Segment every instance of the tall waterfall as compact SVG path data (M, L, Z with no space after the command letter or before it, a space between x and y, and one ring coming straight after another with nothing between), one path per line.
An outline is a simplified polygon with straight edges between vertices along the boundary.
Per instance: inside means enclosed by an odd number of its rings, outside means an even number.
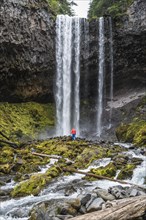
M88 96L89 90L89 65L88 67L89 63L89 22L88 20L84 18L83 21L83 25L84 25L83 29L85 30L83 30L84 36L84 58L85 62L84 73L84 96L87 100Z
M110 16L109 18L109 26L110 42L110 116L109 123L109 127L111 127L112 123L111 125L112 121L112 114L113 98L113 39L112 24L112 20Z
M104 18L102 17L100 18L99 19L99 64L98 81L98 95L97 118L97 136L100 137L102 132L102 121L103 105L103 92L104 76L104 64L105 60L104 47Z
M56 118L57 122L56 133L58 135L66 135L70 134L71 127L75 127L79 135L80 106L79 90L80 78L80 18L76 17L70 17L66 15L58 15L56 22L56 63L57 67L56 74L56 89L55 93L56 107Z

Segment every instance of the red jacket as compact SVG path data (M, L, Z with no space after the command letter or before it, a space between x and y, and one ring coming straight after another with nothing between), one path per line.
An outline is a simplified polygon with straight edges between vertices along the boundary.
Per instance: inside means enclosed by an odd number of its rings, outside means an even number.
M76 130L74 128L71 130L71 134L76 134Z

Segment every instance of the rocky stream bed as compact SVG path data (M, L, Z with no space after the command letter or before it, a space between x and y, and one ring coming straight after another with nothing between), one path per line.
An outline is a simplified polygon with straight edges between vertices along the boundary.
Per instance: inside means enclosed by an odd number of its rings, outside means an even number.
M4 164L0 166L0 198L1 202L0 209L0 220L10 220L14 219L23 220L63 220L71 218L95 211L103 210L112 206L112 203L123 199L146 195L145 183L146 173L146 151L144 147L138 148L130 144L101 142L90 141L78 138L76 141L71 141L69 137L60 137L28 143L19 149L6 146L0 149ZM84 172L111 178L117 182L104 179L98 179L77 173L64 172L62 168L72 169L76 169ZM117 180L129 182L129 184L120 184ZM145 219L145 214L140 219ZM36 152L42 156L35 155Z

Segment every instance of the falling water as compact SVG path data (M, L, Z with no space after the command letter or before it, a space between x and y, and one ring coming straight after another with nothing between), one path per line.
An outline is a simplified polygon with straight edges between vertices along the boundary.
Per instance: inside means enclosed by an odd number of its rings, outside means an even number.
M80 76L80 19L79 17L76 17L72 18L74 22L74 43L73 41L74 49L74 53L75 51L74 58L74 62L73 69L75 80L74 85L75 85L73 89L74 89L74 111L73 113L74 117L73 123L73 127L75 127L79 136L79 128L80 110L80 99L79 94Z
M56 85L56 91L55 95L56 101L56 107L57 127L57 134L62 135L66 133L70 130L70 122L71 102L70 104L71 96L71 40L72 36L71 35L72 25L72 21L70 17L69 16L65 16L59 15L61 16L57 16L56 27L56 36L57 34L56 43L56 60L57 64Z
M104 18L102 17L100 18L99 19L99 64L98 81L98 102L97 119L97 136L100 137L102 132L102 120L103 104L103 89L104 73L104 61L105 57L104 50Z
M109 123L109 127L113 126L112 125L111 123L112 117L112 110L113 102L112 104L113 100L113 39L112 24L112 20L110 16L109 19L109 26L110 42L110 75L111 73L110 77L111 81L110 79L110 114Z
M70 132L72 126L74 126L79 134L79 129L80 107L79 91L80 75L80 19L77 17L70 17L66 15L57 15L56 26L56 61L57 65L56 76L56 88L55 92L56 108L56 116L57 122L56 135L68 135ZM74 51L74 57L72 56Z
M84 58L85 62L84 73L84 95L85 99L88 99L89 87L89 21L88 23L87 19L84 18L83 22L84 28L84 33L83 31L84 37Z

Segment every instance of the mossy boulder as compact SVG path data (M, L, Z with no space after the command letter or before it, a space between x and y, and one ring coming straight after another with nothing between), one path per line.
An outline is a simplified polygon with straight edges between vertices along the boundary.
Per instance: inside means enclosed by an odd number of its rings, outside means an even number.
M10 164L2 164L4 165L0 165L0 174L3 174L1 175L5 174L9 174L11 170L11 168Z
M78 154L77 158L76 156L75 165L74 163L75 168L87 168L93 161L98 159L102 157L102 150L101 152L99 148L101 147L96 147L90 148L92 147L87 147L80 153L82 154Z
M29 195L38 195L43 188L55 177L59 176L60 172L60 170L53 166L44 174L40 174L32 175L29 180L22 182L18 185L12 190L11 195L13 197L21 197Z
M83 145L87 146L87 143L83 141L71 141L68 139L67 139L64 141L60 140L56 138L55 140L55 138L51 140L47 140L40 143L35 147L38 152L41 152L45 154L52 155L58 155L63 157L64 158L74 159L76 158L78 154L82 153L83 149L84 149Z
M128 156L124 154L119 153L121 154L116 155L113 159L115 166L119 169L125 165L126 165L128 160Z
M115 176L116 174L117 169L113 162L110 162L109 164L104 167L101 167L96 169L92 169L91 168L90 173L94 173L92 174L103 176L110 177L110 178Z
M133 173L133 171L136 167L136 165L134 164L126 164L124 167L124 169L123 167L118 175L117 179L130 179L132 177Z

